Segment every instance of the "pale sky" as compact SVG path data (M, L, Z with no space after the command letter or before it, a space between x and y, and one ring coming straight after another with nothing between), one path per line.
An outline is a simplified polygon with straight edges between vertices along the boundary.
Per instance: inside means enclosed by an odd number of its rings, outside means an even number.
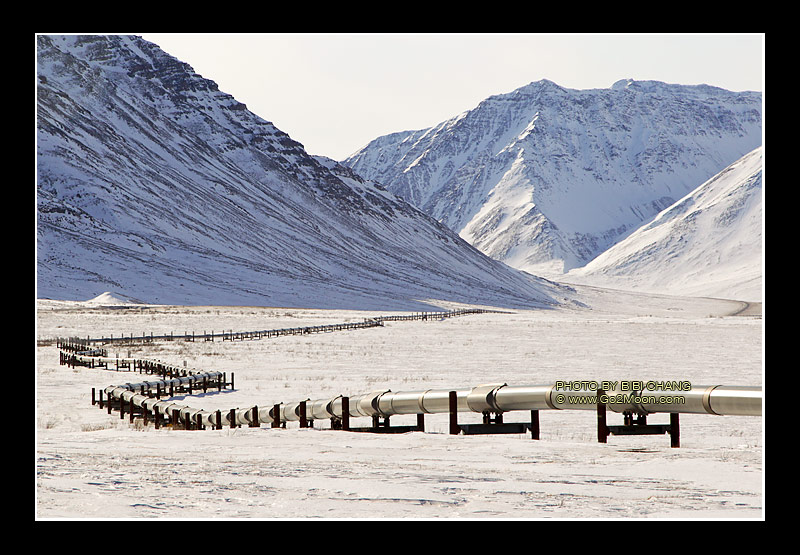
M325 34L145 34L141 36L192 67L199 74L216 82L220 90L230 94L304 146L308 153L342 160L378 136L398 131L428 128L474 107L489 96L508 92L542 78L571 89L608 88L619 79L652 80L688 85L707 84L735 91L764 91L764 34Z

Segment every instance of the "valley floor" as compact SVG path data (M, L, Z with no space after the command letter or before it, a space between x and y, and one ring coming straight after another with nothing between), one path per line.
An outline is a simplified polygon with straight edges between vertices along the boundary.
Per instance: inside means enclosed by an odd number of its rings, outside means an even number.
M245 331L361 320L377 313L280 308L136 306L90 307L80 303L38 300L37 309L35 518L40 519L441 519L764 519L764 418L681 414L681 448L670 449L668 436L610 436L607 445L596 442L596 414L592 411L541 411L541 440L531 440L529 435L448 436L446 415L427 415L426 432L389 435L334 431L319 421L314 429L264 427L197 431L159 430L126 421L90 405L91 388L141 380L139 374L59 365L55 337L228 330ZM498 381L518 386L573 379L618 380L623 379L688 380L695 384L760 385L764 383L763 326L759 306L732 301L655 296L581 287L582 304L562 309L473 315L432 322L389 322L382 328L236 342L171 342L141 346L109 347L109 354L156 359L201 370L235 372L235 390L187 397L182 402L200 408L225 409L355 394L382 389L397 391L468 387ZM509 413L506 422L525 420L529 413ZM391 424L412 424L415 417L396 417ZM649 423L668 422L668 415L650 415ZM480 422L480 415L461 414L463 422ZM609 412L609 424L621 424L622 416Z

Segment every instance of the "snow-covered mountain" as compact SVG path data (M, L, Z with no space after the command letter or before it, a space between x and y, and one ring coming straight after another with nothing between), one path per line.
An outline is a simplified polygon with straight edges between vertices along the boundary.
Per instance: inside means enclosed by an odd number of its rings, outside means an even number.
M148 303L246 305L373 309L425 309L429 299L500 306L543 306L562 301L568 289L533 277L484 256L443 225L378 186L332 160L309 156L301 145L182 63L153 44L134 36L39 36L37 45L38 97L37 126L37 295L41 298L86 300L108 291Z
M365 178L374 179L460 234L465 239L491 257L538 275L556 276L586 263L726 167L762 143L762 109L760 92L733 92L705 85L686 86L650 81L621 80L608 89L572 90L543 79L509 93L490 97L473 109L426 130L400 132L377 138L343 162Z
M763 281L762 219L763 215L762 194L763 155L758 147L659 214L655 218L609 249L585 266L571 271L564 280L662 293L669 292L696 296L729 297L747 301L761 301Z

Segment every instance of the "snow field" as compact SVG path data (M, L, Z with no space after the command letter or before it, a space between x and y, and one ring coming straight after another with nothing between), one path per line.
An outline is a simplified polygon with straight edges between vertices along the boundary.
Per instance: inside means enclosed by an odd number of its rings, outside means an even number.
M81 303L37 301L36 517L40 518L297 519L308 517L327 519L466 519L763 518L763 418L681 414L681 449L670 449L668 436L610 436L607 444L597 444L594 411L540 411L541 441L532 441L529 435L448 436L446 415L426 415L426 433L387 435L334 431L318 420L314 429L245 428L201 431L153 430L90 406L90 388L140 380L126 372L58 366L58 350L47 341L58 336L199 330L210 327L240 331L360 320L376 312L255 308L247 307L87 306ZM516 385L548 383L561 379L683 379L699 384L760 385L763 381L762 321L758 318L725 316L739 308L739 302L625 294L586 288L587 308L473 315L432 322L387 322L384 328L235 342L177 342L119 348L121 355L157 359L202 370L235 372L235 390L185 397L181 402L201 408L225 409L355 394L382 389L395 391L468 387L496 381ZM480 422L480 414L461 413L460 422ZM528 413L504 414L506 422L526 420ZM392 424L412 424L415 418L395 416ZM648 423L668 422L668 415L650 415ZM622 416L609 411L609 424L621 424ZM369 425L369 419L352 419L352 426Z

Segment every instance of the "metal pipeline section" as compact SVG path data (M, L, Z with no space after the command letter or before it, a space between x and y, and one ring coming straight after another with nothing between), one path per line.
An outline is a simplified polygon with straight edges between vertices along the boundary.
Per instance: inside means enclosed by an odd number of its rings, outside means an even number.
M723 415L762 416L763 395L761 386L692 385L681 390L669 388L644 388L628 390L611 390L603 393L593 389L575 390L562 386L546 385L510 386L506 384L485 384L468 389L456 390L456 408L458 412L499 413L521 410L596 410L599 401L617 413L629 412L640 414L665 413L687 413ZM449 397L450 389L430 389L402 392L383 390L350 396L349 416L354 417L446 413L450 412ZM309 419L342 418L342 396L331 399L307 400L307 415ZM278 405L280 421L299 421L299 402ZM271 407L263 414L272 420L274 412Z
M349 322L300 327L265 330L236 332L232 331L194 333L152 335L143 334L139 336L114 336L81 339L77 337L63 338L57 339L62 347L73 351L78 355L86 355L102 351L102 349L90 349L90 344L97 343L132 342L151 342L155 340L186 340L190 341L201 340L213 340L218 337L224 340L248 339L289 335L299 335L313 333L368 328L382 326L385 321L424 320L437 320L464 315L490 313L509 313L498 310L469 308L471 309L456 309L447 311L421 312L403 315L381 316L365 318L363 322Z
M197 416L200 415L201 423L207 426L214 426L216 422L216 411L208 411L194 408L168 400L161 400L157 397L152 397L152 393L167 394L171 387L199 386L213 384L224 375L220 372L204 372L181 377L168 379L108 386L104 390L108 397L116 399L124 403L131 403L135 406L165 416L171 417L177 409L182 422L197 422ZM230 424L229 412L221 415L224 424ZM237 420L243 418L237 412Z
M689 385L678 390L673 388L643 387L629 390L613 389L604 392L593 388L577 389L564 384L513 386L502 383L492 383L455 391L457 412L500 413L522 410L596 410L599 402L614 412L643 414L662 413L687 413L721 415L762 416L763 395L761 386ZM213 383L223 375L219 372L206 372L183 377L106 387L104 392L110 397L171 418L177 409L180 421L196 423L199 415L201 425L214 427L217 423L217 412L191 408L185 405L152 397L153 391L167 393L171 387ZM408 391L377 390L349 397L349 417L359 417L450 413L450 388ZM311 420L342 418L343 400L341 396L306 401L306 419ZM275 407L279 423L300 421L300 401L258 408L255 415L260 423L275 422ZM250 407L219 411L222 426L254 424L254 408Z
M642 403L642 408L647 412L675 412L722 415L762 416L762 387L729 386L719 385L716 386L693 386L691 390L680 393L684 398L683 402L678 404L672 403L664 397L675 397L675 393L655 392L654 400ZM648 393L642 394L645 399L652 396Z
M551 409L562 410L596 410L598 402L602 402L611 410L619 413L628 412L640 414L665 413L688 413L722 415L762 416L763 395L761 386L688 385L676 388L642 387L628 390L612 389L603 393L596 389L588 388L575 391L567 386L507 386L495 391L495 403L501 411L530 409L535 410Z

